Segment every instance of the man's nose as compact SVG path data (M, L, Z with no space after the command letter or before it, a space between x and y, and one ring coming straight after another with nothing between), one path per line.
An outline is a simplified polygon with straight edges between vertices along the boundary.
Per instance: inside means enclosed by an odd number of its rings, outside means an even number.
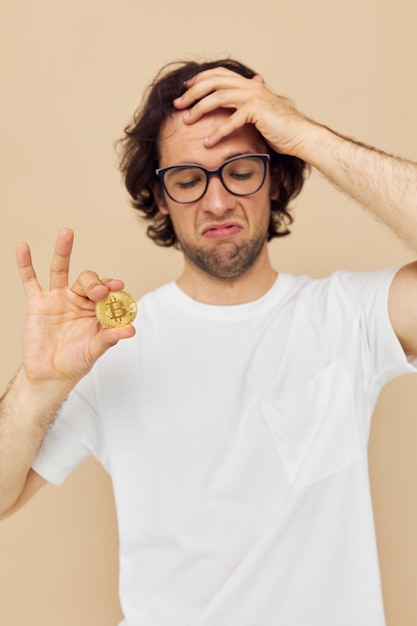
M236 197L225 188L219 176L211 176L208 185L206 192L201 200L203 209L216 215L220 215L225 212L226 212L234 207Z

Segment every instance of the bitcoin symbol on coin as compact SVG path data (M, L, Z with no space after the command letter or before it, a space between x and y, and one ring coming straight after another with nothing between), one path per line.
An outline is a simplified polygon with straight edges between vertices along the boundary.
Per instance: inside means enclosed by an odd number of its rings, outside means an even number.
M135 318L137 313L137 306L133 297L127 291L115 291L110 293L107 297L97 302L95 308L97 320L104 326L111 328L121 327L131 324Z
M111 295L108 302L110 313L110 318L120 324L123 318L126 314L126 308L124 307L122 302L113 295Z

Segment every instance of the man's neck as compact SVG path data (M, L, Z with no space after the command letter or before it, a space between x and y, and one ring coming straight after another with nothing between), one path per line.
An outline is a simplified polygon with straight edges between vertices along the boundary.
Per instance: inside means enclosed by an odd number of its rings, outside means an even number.
M254 301L264 295L273 285L277 277L277 273L272 266L267 255L252 266L245 274L235 278L218 278L210 275L186 261L183 273L177 281L178 287L193 299L206 304L219 305L234 305Z

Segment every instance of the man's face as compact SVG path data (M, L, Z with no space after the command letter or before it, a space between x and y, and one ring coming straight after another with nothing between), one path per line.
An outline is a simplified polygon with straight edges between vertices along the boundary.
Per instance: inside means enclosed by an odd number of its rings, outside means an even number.
M237 278L246 272L266 250L266 243L270 214L271 193L269 172L263 185L255 194L245 197L237 196L227 191L218 177L211 177L205 196L191 204L179 204L172 200L161 189L156 192L158 206L161 212L169 214L186 262L217 278ZM182 119L182 113L174 113L166 122L162 129L159 141L160 157L159 167L163 168L186 163L200 165L209 169L219 168L228 158L241 154L266 152L266 146L260 135L252 125L247 125L211 148L205 148L203 139L231 113L221 110L207 115L192 125L186 125Z

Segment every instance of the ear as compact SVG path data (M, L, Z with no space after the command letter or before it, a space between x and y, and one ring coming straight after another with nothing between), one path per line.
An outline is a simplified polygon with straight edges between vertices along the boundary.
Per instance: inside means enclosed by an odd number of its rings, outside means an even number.
M157 205L160 212L166 215L169 214L169 210L166 204L164 192L159 182L155 182L151 184L151 188Z

